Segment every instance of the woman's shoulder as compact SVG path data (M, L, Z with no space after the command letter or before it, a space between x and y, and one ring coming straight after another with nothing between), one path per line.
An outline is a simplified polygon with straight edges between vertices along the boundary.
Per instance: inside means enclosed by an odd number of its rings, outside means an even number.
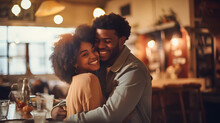
M74 83L78 81L80 81L82 83L87 83L88 84L90 82L99 81L97 76L95 74L91 73L81 73L83 74L79 74L75 76L73 76L72 80Z
M77 79L81 78L86 79L97 78L97 76L95 74L91 73L81 73L83 74L79 74L75 76L73 76L73 78L77 78Z

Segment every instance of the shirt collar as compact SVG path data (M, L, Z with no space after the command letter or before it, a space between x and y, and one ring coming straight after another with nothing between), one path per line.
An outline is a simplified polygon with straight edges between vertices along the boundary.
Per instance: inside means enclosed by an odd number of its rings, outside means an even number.
M118 57L114 63L110 68L109 66L110 71L114 72L118 72L121 68L122 66L125 62L127 58L130 53L130 51L127 46L124 46L124 47L121 53Z

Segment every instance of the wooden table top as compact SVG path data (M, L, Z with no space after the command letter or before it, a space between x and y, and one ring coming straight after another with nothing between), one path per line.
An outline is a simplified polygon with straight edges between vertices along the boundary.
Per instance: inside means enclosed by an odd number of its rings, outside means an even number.
M200 89L201 91L205 91L206 89L206 83L204 78L179 78L177 79L164 79L152 80L152 87L163 87L164 85L173 84L177 84L175 85L181 84L196 83L201 84L201 88Z
M25 123L23 122L28 123L30 122L30 123L34 122L33 115L33 111L29 113L31 114L26 114L22 111L18 110L16 110L16 104L14 103L10 103L9 106L8 112L7 119L2 119L1 118L0 123L2 122L7 123L15 123L13 122L20 123L18 122ZM51 119L51 115L50 112L47 112L46 119L49 121L53 120Z

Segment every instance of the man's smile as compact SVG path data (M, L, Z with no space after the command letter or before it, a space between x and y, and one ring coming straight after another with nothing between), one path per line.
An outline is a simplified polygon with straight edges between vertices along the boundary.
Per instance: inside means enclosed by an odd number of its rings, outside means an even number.
M104 56L109 52L105 51L99 51L99 54L102 56Z

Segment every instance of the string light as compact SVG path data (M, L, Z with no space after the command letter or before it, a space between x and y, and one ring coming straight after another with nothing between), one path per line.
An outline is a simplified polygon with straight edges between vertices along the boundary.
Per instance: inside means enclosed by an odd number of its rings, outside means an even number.
M179 42L178 38L172 38L171 42L173 46L178 46Z
M94 9L93 14L93 15L95 18L105 14L105 11L102 9L98 7Z
M28 9L31 7L31 3L30 0L22 0L21 2L21 6L22 8L27 10Z
M54 22L57 24L61 24L63 21L63 17L61 15L58 15L54 16Z
M14 15L17 16L18 16L21 11L21 9L18 4L15 4L12 8L11 10Z
M153 48L155 45L155 41L154 40L150 40L148 43L148 47L151 48Z

